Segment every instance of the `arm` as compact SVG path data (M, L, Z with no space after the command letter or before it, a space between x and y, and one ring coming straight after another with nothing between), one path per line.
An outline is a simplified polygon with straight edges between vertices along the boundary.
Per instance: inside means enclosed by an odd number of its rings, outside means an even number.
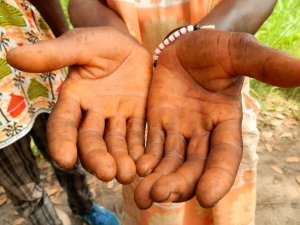
M255 33L258 29L271 13L277 1L278 0L270 0L262 2L258 0L249 1L241 0L223 0L220 4L213 9L211 13L210 13L199 22L200 25L214 24L218 30L244 32ZM95 0L71 0L69 6L69 12L72 23L76 27L99 26L110 26L118 28L120 30L128 32L127 28L123 20L112 10L108 8L106 2ZM254 17L252 12L256 12Z
M70 0L69 7L69 11L70 19L74 27L85 27L106 26L110 26L115 28L120 31L128 33L128 30L125 23L113 10L109 9L105 2L101 2L97 0Z
M220 4L213 9L210 13L199 22L200 26L214 24L218 30L226 31L245 32L254 34L268 17L272 12L278 0L268 0L264 1L258 0L249 0L251 1L243 0L223 0Z
M55 35L55 36L59 36L68 30L68 25L66 20L60 3L59 0L50 0L46 1L36 0L30 0L31 3L36 7L48 24Z

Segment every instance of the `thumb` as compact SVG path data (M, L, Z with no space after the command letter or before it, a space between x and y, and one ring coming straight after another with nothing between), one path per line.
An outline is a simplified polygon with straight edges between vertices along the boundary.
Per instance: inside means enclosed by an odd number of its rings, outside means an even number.
M113 28L105 27L96 27L92 28L81 28L72 30L65 33L65 34L54 40L42 41L35 44L16 48L8 52L7 56L7 60L10 65L22 71L38 73L51 71L74 65L86 65L99 68L104 68L108 67L112 69L119 65L129 54L132 50L135 42L130 39L129 37Z
M59 69L79 63L80 59L80 47L78 46L78 42L75 46L76 38L77 40L78 36L74 35L74 32L69 32L56 39L52 40L42 41L35 44L15 48L8 52L7 56L7 60L10 65L17 69L28 72L46 72L55 70Z
M232 37L229 48L233 68L235 75L240 74L248 76L256 79L262 82L272 85L280 87L295 87L300 86L300 60L284 52L277 50L264 46L257 41L252 35L247 34L235 33Z

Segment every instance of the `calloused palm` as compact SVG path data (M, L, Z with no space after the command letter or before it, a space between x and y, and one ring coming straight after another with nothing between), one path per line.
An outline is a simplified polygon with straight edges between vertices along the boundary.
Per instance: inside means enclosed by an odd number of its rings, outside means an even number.
M68 76L62 87L58 101L49 119L47 131L50 152L55 162L63 168L71 168L77 160L77 148L82 165L101 180L108 181L116 177L122 184L130 183L136 175L136 169L134 161L144 153L144 134L146 101L152 72L151 57L145 49L136 41L128 35L111 28L104 27L102 28L86 28L74 30L55 40L42 42L29 46L17 48L9 52L7 56L8 62L14 67L24 71L33 72L47 72L71 65Z
M135 194L135 201L140 208L149 208L153 202L180 202L188 200L196 195L200 204L205 207L210 207L219 200L230 190L236 176L242 155L241 122L242 118L241 91L243 80L242 74L252 77L269 84L284 87L291 87L300 85L300 60L294 58L283 53L260 45L253 36L241 33L233 33L202 29L183 36L164 50L160 57L152 79L148 100L147 113L147 119L149 127L146 152L137 162L138 173L142 176L146 176L137 187Z

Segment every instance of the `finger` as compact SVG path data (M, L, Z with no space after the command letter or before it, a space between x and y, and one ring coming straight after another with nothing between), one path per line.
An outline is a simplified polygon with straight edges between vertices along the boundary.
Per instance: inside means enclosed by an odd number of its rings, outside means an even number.
M125 184L129 184L134 180L136 173L136 169L135 164L132 158L128 154L127 146L125 137L126 135L126 119L121 117L116 117L110 119L106 128L105 135L105 141L107 145L109 151L115 159L117 166L117 179L120 183Z
M159 178L171 173L175 172L177 168L181 165L184 159L186 144L185 138L177 132L168 132L165 147L165 154L163 159L158 166L154 171L154 173L144 178L138 186L135 193L135 200L139 208L145 209L149 208L152 204L152 198L151 194L153 185Z
M186 201L190 199L195 196L196 187L204 168L207 152L209 145L209 134L206 134L201 137L193 138L189 143L187 151L187 160L176 172L162 177L156 181L152 188L151 193L151 197L153 201L158 202L181 202Z
M228 120L219 123L213 131L211 138L211 142L210 151L206 163L205 170L198 184L197 189L197 198L202 207L211 207L223 197L231 188L233 184L238 170L242 155L242 147L241 124L241 118L236 119Z
M184 136L177 132L173 131L167 133L167 136L165 146L165 152L163 158L157 167L154 171L164 175L171 173L176 171L179 166L182 165L185 159L186 143Z
M20 70L24 71L37 73L38 72L46 72L55 70L74 65L79 63L80 49L77 41L76 44L76 38L72 38L71 35L65 35L53 40L41 41L35 44L16 48L8 52L7 56L7 60L11 66ZM35 61L34 65L32 62Z
M295 87L300 85L300 60L284 52L267 47L259 43L253 36L249 34L236 33L231 36L231 40L229 42L230 55L232 60L233 68L237 75L241 74L249 76L254 78L265 83L281 87Z
M161 127L152 127L150 126L148 130L147 141L146 149L145 150L145 154L138 160L137 161L137 170L139 175L144 177L144 176L148 175L153 171L160 161L162 159L165 141L165 133Z
M92 28L79 28L71 30L67 32L58 38L53 40L41 41L35 44L16 48L8 52L7 56L7 60L11 66L20 70L30 72L46 72L55 70L74 65L89 65L102 68L96 71L99 73L103 73L103 71L113 71L119 64L123 60L128 56L134 46L134 42L129 37L113 28L105 27L94 27ZM122 44L126 41L126 45ZM101 60L94 60L101 58Z
M129 154L133 159L135 161L141 157L143 155L145 147L145 120L143 119L138 119L132 118L128 120L127 125L127 132L126 136L128 147Z
M94 175L99 179L103 181L110 181L116 177L117 169L115 161L113 157L108 152L103 137L104 128L105 124L105 120L102 114L92 111L88 111L86 114L84 119L79 130L78 143L80 158L82 164L85 169L90 172Z
M137 206L141 209L147 209L151 207L153 202L150 196L151 189L153 185L162 175L157 173L152 173L143 179L137 186L135 190L134 199Z
M69 96L65 96L62 91L57 103L52 112L49 118L47 125L47 137L49 145L49 151L52 158L60 167L65 168L70 168L76 163L77 157L77 130L81 117L81 113L79 101Z

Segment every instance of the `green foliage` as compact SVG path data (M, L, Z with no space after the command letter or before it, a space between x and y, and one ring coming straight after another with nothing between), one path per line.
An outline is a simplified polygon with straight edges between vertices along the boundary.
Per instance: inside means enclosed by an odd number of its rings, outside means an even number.
M61 3L65 13L67 14L67 8L69 0L61 0Z
M43 157L40 151L34 141L33 138L31 138L30 145L31 150L33 154L35 157L36 158L41 158Z
M72 26L69 19L68 12L68 6L69 0L60 0L64 13L66 16L69 26L72 27Z
M300 1L290 0L279 0L272 15L270 17L260 29L256 36L260 41L269 46L273 48L284 50L296 56L300 57L300 16L299 12L300 8Z

